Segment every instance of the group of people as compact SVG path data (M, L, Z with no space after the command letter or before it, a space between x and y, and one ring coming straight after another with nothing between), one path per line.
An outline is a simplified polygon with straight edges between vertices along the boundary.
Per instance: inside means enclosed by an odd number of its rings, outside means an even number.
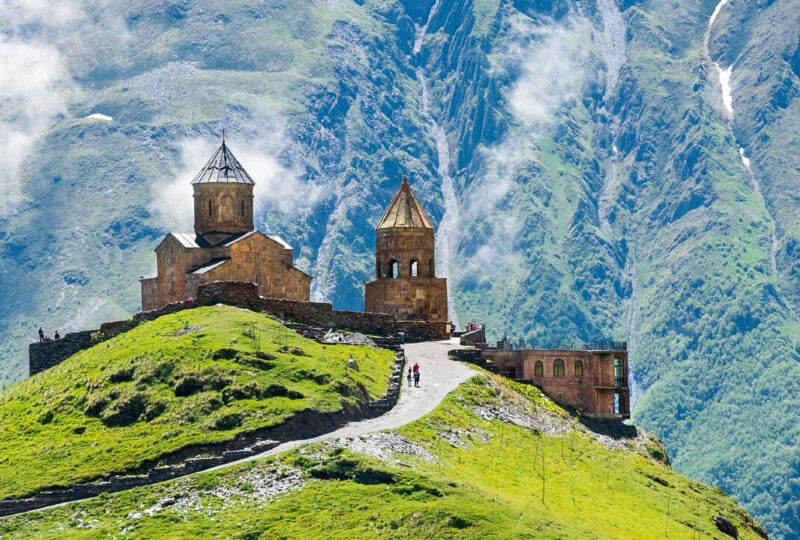
M411 386L412 382L412 378L415 387L419 387L420 371L419 364L415 363L411 368L410 366L408 370L407 377L408 385Z
M485 329L485 327L483 323L471 322L467 324L467 332L470 332Z
M60 338L59 332L56 330L52 339L48 336L45 335L42 327L40 327L38 331L39 339L40 343L48 342L54 340L59 340Z

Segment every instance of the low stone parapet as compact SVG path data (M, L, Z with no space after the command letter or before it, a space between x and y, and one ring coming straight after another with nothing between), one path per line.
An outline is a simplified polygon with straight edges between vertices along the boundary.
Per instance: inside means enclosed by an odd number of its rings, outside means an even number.
M70 356L131 329L146 321L153 320L163 315L177 312L200 305L212 305L221 303L272 314L282 319L317 326L324 331L333 328L357 331L376 336L388 336L388 340L380 337L372 338L379 347L389 343L396 350L397 344L396 337L402 334L404 340L417 341L445 339L449 336L447 322L409 321L399 321L386 314L333 310L331 303L295 301L258 296L258 287L255 283L235 282L216 282L200 285L197 300L171 303L159 309L137 313L130 319L105 323L97 330L69 333L59 340L29 344L29 376L33 375L58 364Z

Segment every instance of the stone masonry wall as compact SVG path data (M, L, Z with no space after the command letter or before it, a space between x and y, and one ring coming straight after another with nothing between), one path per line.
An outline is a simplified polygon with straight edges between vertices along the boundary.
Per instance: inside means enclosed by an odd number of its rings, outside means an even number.
M66 334L62 339L43 343L32 343L29 347L29 376L33 375L58 364L72 355L133 328L142 322L156 319L163 315L176 312L199 305L227 304L272 314L284 319L331 328L346 329L371 334L395 336L402 332L405 338L412 340L429 340L448 338L446 322L399 321L388 315L369 313L333 310L330 303L304 302L265 298L258 295L256 284L243 282L214 282L200 286L197 299L192 303L185 301L172 303L160 309L140 312L128 320L105 323L97 330Z
M97 331L82 331L84 332L71 333L67 334L58 340L41 343L31 343L29 347L29 375L33 375L60 363L70 356L81 350L88 348L93 344L91 335Z
M446 321L419 321L397 320L392 316L384 314L333 310L330 303L304 302L258 297L256 284L243 282L215 282L201 285L198 295L198 302L204 304L224 303L259 311L263 311L277 315L281 318L335 328L341 328L382 335L395 335L403 331L406 338L414 340L423 340L444 339L448 337Z
M447 291L446 278L399 277L373 280L365 284L365 312L389 314L393 319L407 320L412 319L446 322L448 318Z

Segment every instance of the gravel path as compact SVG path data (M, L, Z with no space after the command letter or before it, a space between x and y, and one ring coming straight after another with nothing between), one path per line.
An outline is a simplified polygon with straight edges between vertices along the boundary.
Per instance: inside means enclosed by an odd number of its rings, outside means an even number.
M456 337L445 341L416 343L403 345L406 358L406 370L416 362L420 367L420 387L408 386L404 373L402 390L397 405L380 417L350 423L339 429L314 438L286 442L264 452L206 470L216 470L292 449L307 443L336 438L352 437L372 432L397 428L413 421L427 414L440 404L444 397L462 383L476 373L468 364L449 360L447 353L451 350L461 348Z

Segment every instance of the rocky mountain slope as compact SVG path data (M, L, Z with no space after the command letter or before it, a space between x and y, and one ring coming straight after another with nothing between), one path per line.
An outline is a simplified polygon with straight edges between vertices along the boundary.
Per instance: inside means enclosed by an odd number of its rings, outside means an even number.
M212 5L194 1L60 2L55 12L43 3L12 1L0 6L1 123L6 133L0 210L2 370L5 382L24 376L25 345L42 323L50 335L123 317L139 308L137 277L154 271L152 249L165 231L191 229L189 180L210 154L224 127L232 149L258 183L259 227L294 244L299 265L314 277L314 294L340 308L360 309L363 283L372 276L375 223L405 172L438 227L439 269L448 275L457 318L484 321L495 339L505 334L537 346L610 338L629 340L637 422L663 437L678 470L727 490L757 516L775 538L800 534L797 403L800 350L800 274L796 137L800 57L797 0L750 2L507 0L232 2Z

